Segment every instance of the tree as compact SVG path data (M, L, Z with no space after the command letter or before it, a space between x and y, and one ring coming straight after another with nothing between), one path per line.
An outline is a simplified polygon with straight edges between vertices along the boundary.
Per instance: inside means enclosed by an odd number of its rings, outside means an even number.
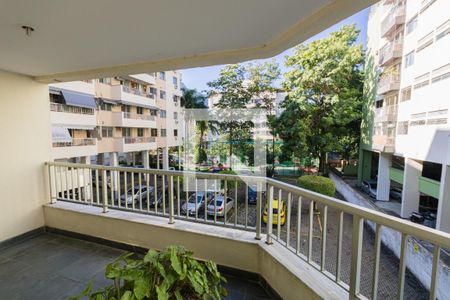
M362 46L355 44L360 31L353 26L343 26L339 31L331 33L329 37L296 47L294 54L286 57L285 65L290 69L285 75L282 87L289 92L283 104L284 111L275 123L277 132L284 141L283 150L298 157L310 155L319 159L319 168L320 172L325 172L326 153L333 152L349 155L356 153L360 131L361 113L362 108L363 74L362 69L363 57Z
M220 71L219 78L211 82L208 82L208 86L212 89L210 93L211 98L216 97L218 100L214 107L224 109L241 109L248 108L253 101L256 108L262 108L273 109L273 93L275 89L273 87L274 81L279 78L280 73L278 65L274 61L262 63L243 65L227 65ZM252 122L233 120L229 119L219 123L220 130L226 134L229 147L229 167L232 168L232 159L234 144L236 148L247 157L253 152L253 149L249 149L248 139L251 137L250 130L253 126Z

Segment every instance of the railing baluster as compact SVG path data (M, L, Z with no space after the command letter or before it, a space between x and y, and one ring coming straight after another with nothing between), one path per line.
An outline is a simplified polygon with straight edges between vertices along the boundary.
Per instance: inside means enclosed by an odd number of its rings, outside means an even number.
M108 198L107 200L108 195L107 190L106 174L106 170L102 170L102 176L103 180L102 181L103 185L102 190L103 188L103 213L107 213L108 211Z
M274 191L274 187L269 185L269 189L267 203L268 208L267 211L267 230L266 243L270 245L270 244L274 243L272 242L273 218L273 205Z
M249 184L245 183L245 228L247 228L248 224L248 185ZM237 214L237 210L236 208L236 212Z
M198 178L194 177L195 183L195 204L194 202L195 210L195 220L198 220L198 202L197 204L198 198L198 184L197 179Z
M132 209L134 212L135 208L135 192L134 185L135 187L134 178L134 172L131 172L131 191L132 205Z
M344 215L343 211L340 211L339 214L338 229L337 244L336 263L336 277L335 282L340 283L341 269L342 247L343 231L343 224L344 218L343 220Z
M76 202L75 191L75 182L74 169L75 168L71 167L71 183L72 197L72 201Z
M187 176L185 176L184 179L186 181L184 185L186 187L185 194L185 198L186 214L186 219L189 219L188 205L189 195L189 190L188 192L189 188L188 189L189 185L189 177Z
M110 197L111 195L111 207L114 207L114 190L116 186L115 187L116 181L114 179L115 174L114 173L116 172L110 171L109 172L111 180Z
M323 217L322 232L321 259L321 271L324 271L325 269L326 253L326 248L327 228L328 208L328 207L326 204L323 208Z
M69 184L68 175L69 171L68 167L65 167L65 181L66 185L65 186L65 191L64 189L62 197L66 200L70 200L69 193Z
M162 212L163 210L162 214L165 215L166 213L166 184L165 179L166 175L162 175L161 178L162 176Z
M173 176L171 175L169 175L168 180L169 180L168 184L169 192L169 224L173 224L174 222L174 202L173 195L174 197L173 188Z
M398 288L397 299L403 299L404 297L404 287L405 279L406 263L407 243L408 235L404 233L402 233L401 247L400 254L399 274L398 283Z
M88 183L89 182L86 177L86 176L88 169L86 168L81 169L83 170L83 179L84 189L83 187L84 195L84 202L87 203L87 201Z
M382 227L381 225L377 223L376 226L375 232L374 249L374 263L373 268L372 289L372 300L376 300L377 299L378 289L378 283L379 267L380 257L381 235Z
M92 169L88 169L89 171L90 188L90 203L92 206L93 202L94 194L93 186L93 182Z
M214 224L216 224L217 218L217 205L216 201L217 195L216 189L214 192ZM219 185L220 187L220 184Z
M62 179L62 167L58 167L58 173L56 177L55 176L55 181L56 185L55 187L56 195L56 199L59 195L59 193L63 194ZM59 178L59 188L57 183L57 181ZM56 173L56 169L55 167L55 171Z
M96 189L96 202L98 206L100 203L100 194L99 187L100 189L99 177L99 173L98 169L95 169L95 173ZM66 184L66 189L68 186L66 182ZM66 174L66 180L67 178L67 172ZM120 199L119 200L120 202Z
M150 212L150 185L149 183L150 179L150 175L148 172L145 176L146 180L146 198L145 196L146 202L146 208L147 212ZM119 174L120 176L120 173Z
M141 180L142 174L140 173L138 173L139 179L138 177L139 193L139 210L142 211L142 178Z
M299 195L298 200L297 223L296 242L296 253L298 256L301 252L300 245L301 247L301 223L302 215L301 217L302 211L302 196L300 196Z
M52 169L54 170L55 167L53 167L50 165L47 166L48 181L49 185L50 201L51 204L56 203L56 200L58 195L56 192L56 188L55 186L54 188L52 183L54 180L55 175L53 174L52 176Z
M227 203L228 189L228 181L226 178L224 181L224 225L226 225L227 213L226 207ZM237 213L236 209L234 209L234 213Z
M180 202L180 176L177 176L177 216L180 217L180 211L181 207Z
M205 187L205 192L204 209L204 221L207 222L207 215L208 195L207 180L205 177L204 181Z
M358 299L360 292L360 279L361 263L362 253L363 231L363 225L364 219L356 215L353 215L352 241L352 258L351 262L350 285L350 292L349 299Z
M154 209L156 214L158 213L157 209L158 205L158 196L157 179L157 174L155 173L153 177L154 179Z
M287 206L286 225L286 247L289 247L290 241L289 242L290 237L290 233L291 211L291 201L292 195L289 191L288 196Z
M257 194L256 213L256 225L255 223L256 229L256 234L255 239L260 240L261 238L261 216L262 196L262 185L259 181L258 183L257 190Z
M125 208L128 209L128 182L127 184L128 178L127 178L128 176L128 172L124 172L124 196ZM121 201L121 199L118 200Z
M234 211L235 209L234 218L234 227L237 227L238 221L238 213L237 215L238 209L238 183L237 178L234 182L235 197L234 198Z
M314 209L314 201L311 200L310 202L309 209L309 219L308 238L308 257L307 255L308 262L311 262L312 258L312 245L313 237Z
M281 213L282 209L281 208L282 191L279 187L278 190L278 202L277 200L278 205L277 212L277 239L279 242L281 235Z
M439 267L440 255L441 247L437 245L435 245L434 250L432 268L431 278L430 293L429 299L431 300L435 300L437 297L437 287L438 277Z

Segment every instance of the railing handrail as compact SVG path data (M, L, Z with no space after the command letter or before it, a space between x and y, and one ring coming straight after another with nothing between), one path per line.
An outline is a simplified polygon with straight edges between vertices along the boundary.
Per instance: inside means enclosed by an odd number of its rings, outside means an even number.
M156 117L149 114L140 114L133 112L122 112L124 118L132 119L149 120L154 120L155 118Z
M56 112L70 113L86 115L94 115L94 109L90 108L80 107L59 103L50 102L50 110Z
M270 178L242 175L194 172L169 170L135 168L80 164L63 162L47 162L46 165L51 166L80 168L98 170L103 170L151 174L175 176L181 176L186 175L204 179L245 180L256 183L264 181L269 185L282 189L295 195L299 195L308 199L337 209L349 214L357 216L365 220L372 221L380 225L385 226L408 235L414 236L445 248L450 248L450 234L434 229L430 228L367 208L363 207L314 192L286 183Z

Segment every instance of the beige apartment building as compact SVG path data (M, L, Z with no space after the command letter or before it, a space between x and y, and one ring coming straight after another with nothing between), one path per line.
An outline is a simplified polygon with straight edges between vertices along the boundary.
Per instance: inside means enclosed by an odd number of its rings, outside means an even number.
M156 72L100 79L51 84L49 88L51 118L52 128L52 156L55 161L66 161L88 163L93 162L104 165L118 166L120 164L150 166L150 155L158 168L162 167L167 169L169 165L169 148L179 148L182 143L182 109L180 105L181 93L181 73L176 71Z

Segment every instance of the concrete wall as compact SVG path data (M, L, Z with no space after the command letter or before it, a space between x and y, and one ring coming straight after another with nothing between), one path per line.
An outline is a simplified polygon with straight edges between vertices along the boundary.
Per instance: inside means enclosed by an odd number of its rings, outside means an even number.
M49 104L48 85L36 82L30 78L8 72L0 71L0 129L0 137L1 143L0 152L2 160L2 165L0 175L0 242L44 225L42 205L48 199L44 174L44 162L51 160L51 132Z
M142 247L146 248L161 249L173 244L184 246L193 251L196 257L203 260L209 259L221 265L261 274L270 285L284 299L348 299L348 293L314 268L295 255L280 244L266 245L264 240L259 241L254 239L255 234L250 232L178 220L172 225L168 225L168 219L122 211L113 210L103 214L101 208L64 202L44 206L45 222L46 226Z
M417 242L416 238L409 237L407 243L406 266L417 278L425 287L430 288L432 264L433 253L431 252L421 244ZM330 173L330 178L335 182L337 191L349 202L371 209L378 210L378 208L353 190L353 188L333 173ZM450 287L448 283L450 282L450 271L448 266L444 265L441 260L439 267L438 276L438 299L450 299ZM387 247L398 257L400 256L401 235L399 232L383 226L382 233L382 243ZM366 224L373 230L375 229L375 223L366 220Z

